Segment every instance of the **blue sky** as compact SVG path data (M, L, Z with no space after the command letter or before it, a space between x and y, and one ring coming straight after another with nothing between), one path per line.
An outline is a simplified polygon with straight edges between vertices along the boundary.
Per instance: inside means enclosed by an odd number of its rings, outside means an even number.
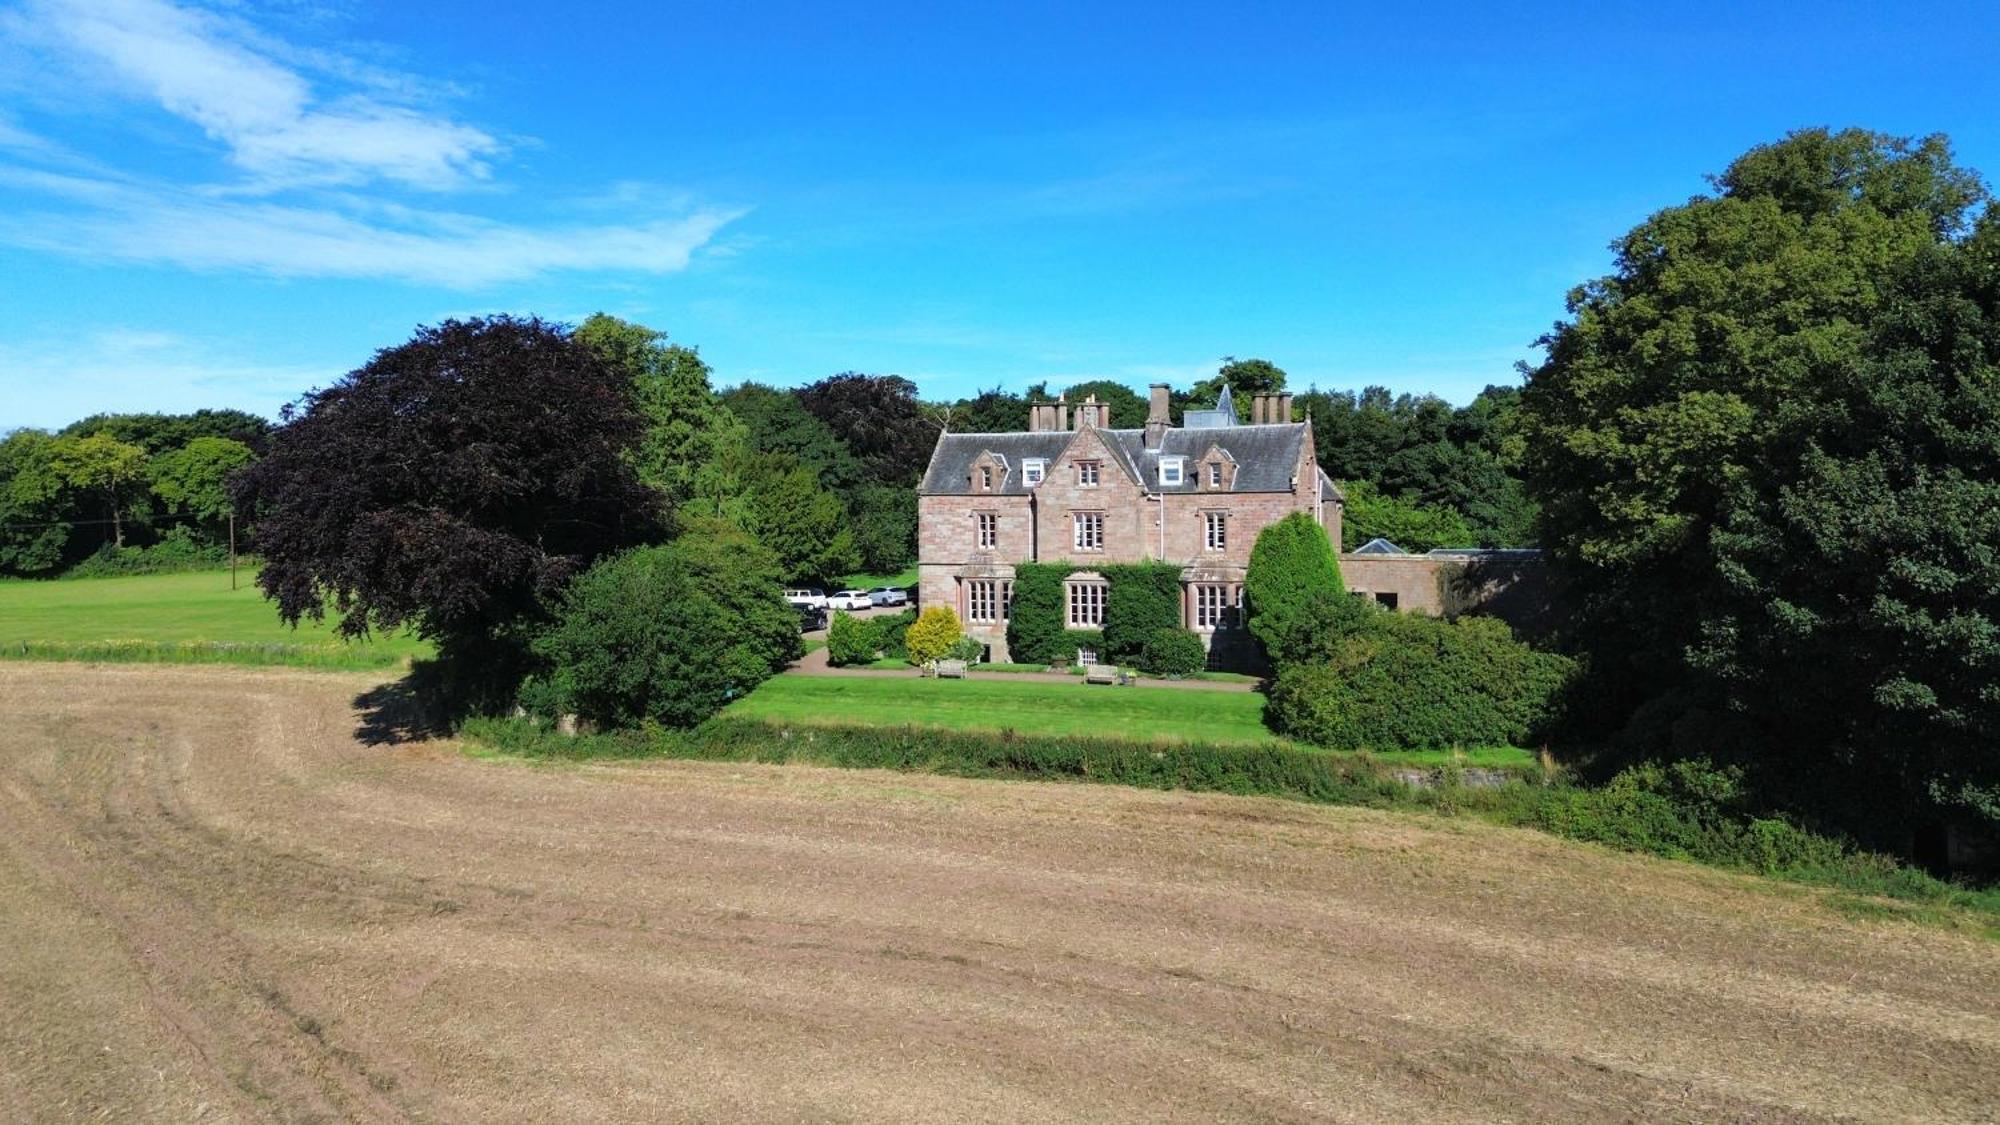
M1805 125L1951 134L1963 163L2000 175L2000 10L1989 4L1617 6L1172 4L938 5L286 3L275 6L32 2L0 6L0 426L57 425L93 411L235 406L265 413L444 317L506 310L572 321L602 308L700 347L724 385L750 378L789 386L845 370L905 374L933 397L1095 378L1190 383L1227 355L1273 358L1299 387L1386 386L1464 401L1489 382L1507 382L1572 285L1607 268L1606 243L1649 212L1691 196L1737 152Z

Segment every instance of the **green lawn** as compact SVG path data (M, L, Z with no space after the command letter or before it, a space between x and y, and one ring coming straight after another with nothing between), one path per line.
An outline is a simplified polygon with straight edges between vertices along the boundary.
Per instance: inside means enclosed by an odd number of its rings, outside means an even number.
M1023 734L1076 735L1237 743L1266 742L1273 738L1261 721L1263 697L1254 693L1098 687L1002 679L935 680L911 675L871 677L826 677L791 674L775 677L726 709L726 715L808 724L931 726L962 730L1015 730Z
M724 710L725 716L807 725L838 726L908 726L995 732L1010 729L1027 736L1073 735L1145 741L1172 740L1242 745L1279 741L1262 723L1264 697L1259 693L1188 689L1091 686L1080 681L1053 683L997 675L990 679L938 680L916 676L830 677L789 674L775 677ZM1454 759L1467 766L1526 767L1536 762L1531 751L1510 747L1486 747L1457 752L1445 750L1384 752L1376 756L1385 761L1416 766L1438 766Z
M405 634L349 644L334 636L331 623L303 623L296 631L279 623L276 609L255 586L252 572L239 571L239 588L232 592L227 571L107 578L33 581L0 579L0 657L47 659L284 664L352 668L387 667L429 652L429 645Z
M829 587L828 591L849 588L869 589L879 586L914 587L918 580L918 570L914 564L899 572L887 574L851 574L839 579L837 585Z

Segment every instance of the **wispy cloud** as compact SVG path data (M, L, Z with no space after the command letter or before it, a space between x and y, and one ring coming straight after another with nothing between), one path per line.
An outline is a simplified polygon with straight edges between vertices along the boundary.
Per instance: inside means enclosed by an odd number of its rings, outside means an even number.
M0 163L0 185L27 197L0 211L0 242L82 259L294 277L380 278L471 289L558 271L670 272L686 268L695 253L746 209L702 204L682 190L625 183L575 201L549 200L548 208L572 221L503 221L435 204L436 195L492 182L505 147L490 131L459 121L436 105L450 88L416 76L399 75L347 54L286 43L233 14L157 0L30 0L26 8L0 15L0 40L88 88L147 101L218 142L233 179L171 182L81 159L48 144L0 110L0 144L18 163Z
M361 216L327 209L222 199L150 185L130 185L0 167L0 182L36 187L86 206L81 210L30 211L0 217L0 241L96 261L167 264L204 271L243 271L290 277L389 278L461 288L474 288L560 270L592 269L667 272L686 268L693 253L742 211L705 207L677 217L622 224L527 229L456 212L399 208L383 215Z
M265 188L310 183L356 184L381 179L420 189L447 189L489 176L488 160L504 147L491 134L425 107L382 100L386 82L365 91L331 94L316 89L311 75L280 63L266 42L244 23L211 12L150 0L39 0L8 21L8 33L73 65L81 75L156 102L163 109L194 124L227 148L229 160ZM348 70L323 58L322 71Z

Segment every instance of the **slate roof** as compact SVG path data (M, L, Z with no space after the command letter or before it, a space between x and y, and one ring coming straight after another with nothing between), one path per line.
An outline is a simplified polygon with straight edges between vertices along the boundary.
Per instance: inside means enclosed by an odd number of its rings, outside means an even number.
M1198 429L1167 429L1158 450L1145 449L1143 429L1097 430L1150 492L1204 492L1197 470L1198 460L1212 445L1221 448L1238 465L1233 492L1289 492L1307 430L1305 423L1218 426ZM1026 458L1045 458L1052 466L1076 435L1076 431L997 433L948 433L941 435L919 490L923 494L971 494L971 464L986 450L1005 458L1009 470L993 492L1004 495L1025 495L1033 490L1022 482L1021 463ZM1158 482L1158 461L1161 456L1181 456L1187 460L1182 485L1162 487ZM1321 496L1331 499L1340 494L1320 472Z

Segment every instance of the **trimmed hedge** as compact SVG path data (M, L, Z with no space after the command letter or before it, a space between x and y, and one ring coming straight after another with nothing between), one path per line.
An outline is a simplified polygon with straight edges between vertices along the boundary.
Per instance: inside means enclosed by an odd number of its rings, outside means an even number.
M1192 675L1205 667L1207 658L1206 650L1199 635L1190 630L1175 628L1163 628L1155 631L1140 652L1137 663L1140 671L1158 675L1179 677Z
M1487 745L1531 745L1548 718L1555 696L1572 671L1574 663L1564 656L1538 651L1518 641L1503 623L1479 617L1453 621L1406 614L1375 614L1364 631L1345 640L1331 661L1293 664L1283 667L1271 689L1268 713L1274 729L1307 742L1336 749L1400 749Z
M874 621L858 618L844 610L837 610L829 626L827 642L829 664L836 667L867 663L875 659L880 647L880 633Z

